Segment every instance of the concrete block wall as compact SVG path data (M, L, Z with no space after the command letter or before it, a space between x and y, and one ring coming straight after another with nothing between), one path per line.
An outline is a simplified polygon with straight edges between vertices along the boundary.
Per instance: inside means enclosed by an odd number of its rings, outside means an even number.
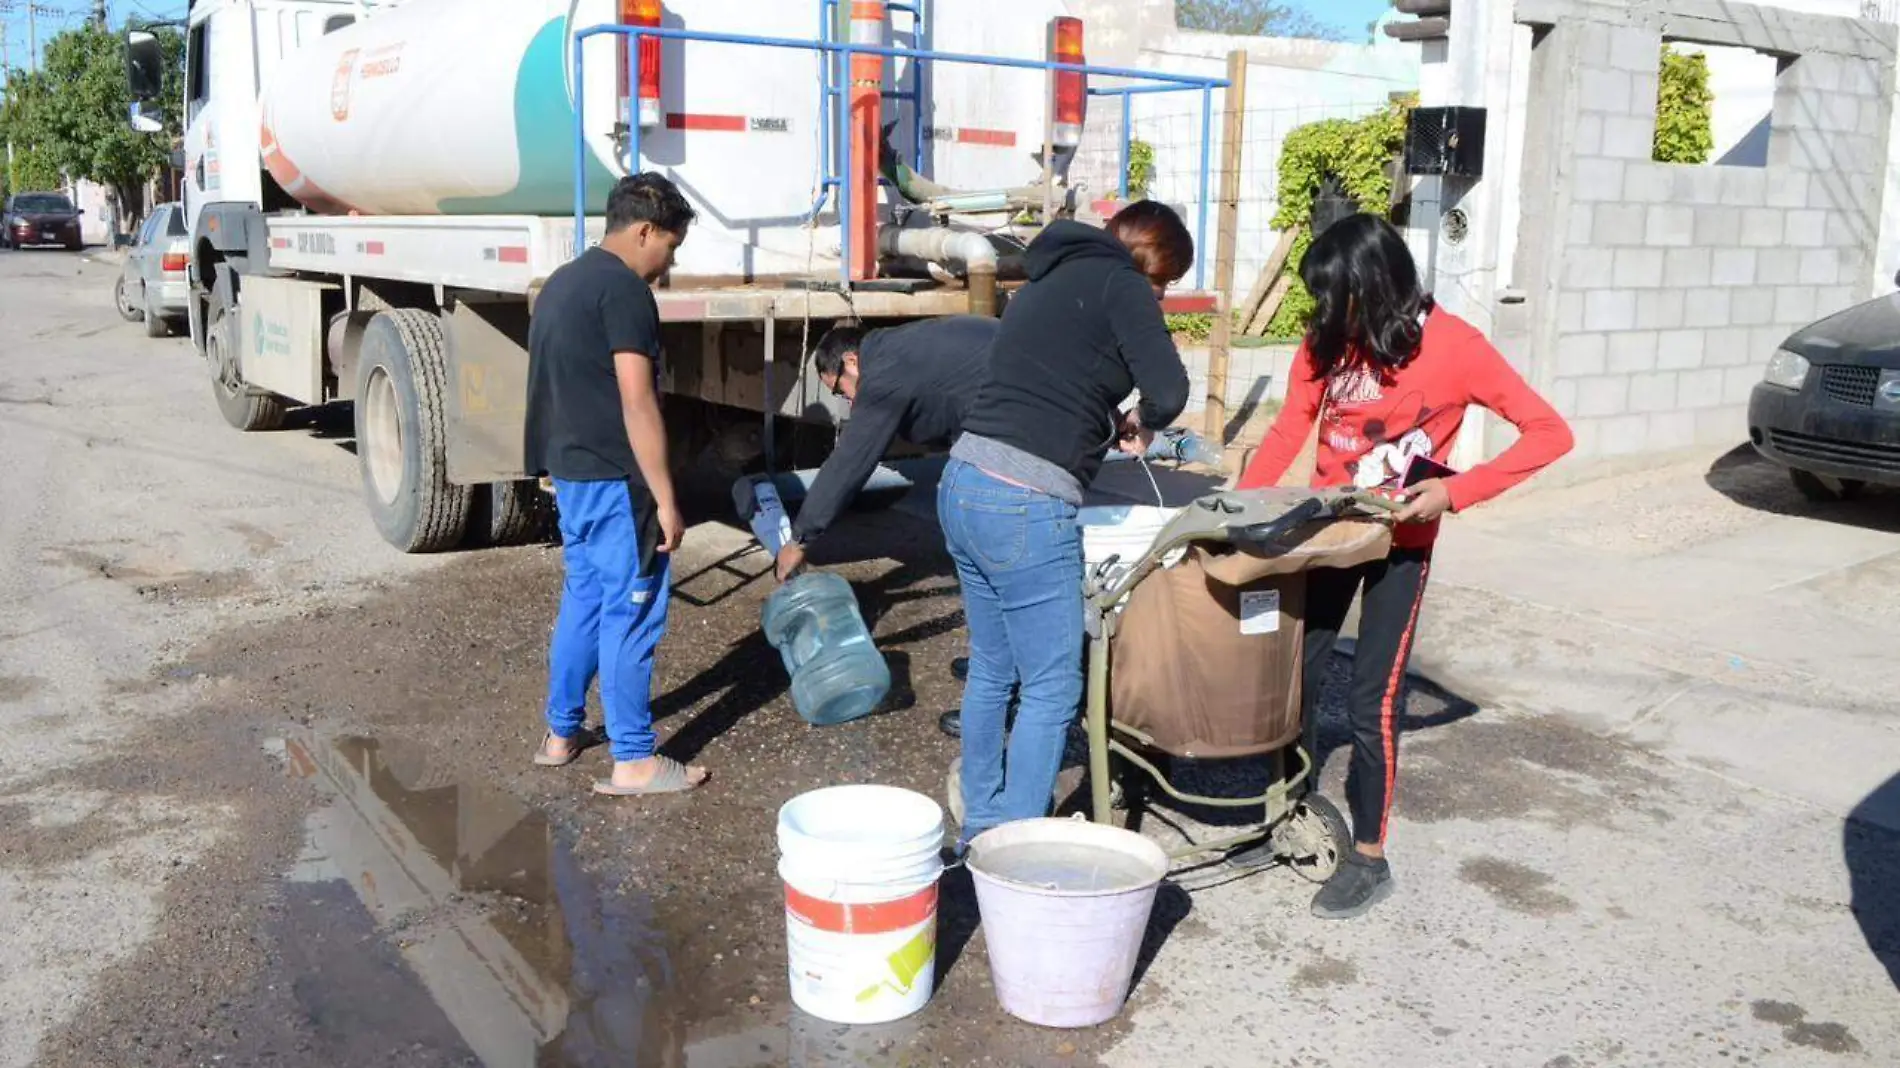
M1564 10L1535 49L1532 114L1568 118L1530 138L1525 156L1524 206L1519 253L1532 301L1533 378L1577 429L1580 456L1603 456L1743 440L1747 399L1766 361L1791 331L1868 297L1876 259L1893 103L1894 28L1852 22L1853 33L1807 23L1795 38L1783 33L1747 37L1763 23L1742 5L1721 5L1727 22L1713 31L1709 5L1676 0L1624 9L1586 2ZM1651 161L1662 42L1694 30L1725 44L1743 42L1774 52L1793 38L1818 51L1782 57L1767 167L1677 166ZM1694 20L1673 9L1696 7Z

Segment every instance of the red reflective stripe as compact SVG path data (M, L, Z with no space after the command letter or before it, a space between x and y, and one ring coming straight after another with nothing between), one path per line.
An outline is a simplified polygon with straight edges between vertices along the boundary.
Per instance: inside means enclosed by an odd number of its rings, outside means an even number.
M1182 295L1165 297L1162 301L1162 308L1165 314L1192 314L1211 313L1217 310L1218 306L1217 296L1210 294L1180 294Z
M887 15L885 0L854 0L851 6L851 20L862 20L883 21Z
M1385 693L1381 711L1381 730L1385 768L1383 801L1378 840L1380 844L1385 843L1396 783L1396 740L1394 728L1397 695L1400 691L1408 658L1429 576L1430 564L1428 559L1421 566L1418 590L1400 641Z
M702 300L694 301L690 300L660 299L658 302L662 320L672 322L687 322L704 320L707 316L708 303Z
M524 264L528 262L528 249L524 246L504 246L497 249L497 258L499 262L513 264Z
M844 904L811 897L786 884L786 909L792 917L807 925L826 932L864 935L889 933L910 928L928 919L935 913L937 905L937 887L934 883L915 894L895 901L867 904Z
M364 252L368 255L379 256L385 254L385 246L383 242L379 241L370 241L365 243Z
M747 117L728 115L668 113L666 121L668 129L692 131L743 132L747 129Z
M1015 146L1017 138L1014 131L971 128L959 128L957 132L957 142L964 144L1009 147Z

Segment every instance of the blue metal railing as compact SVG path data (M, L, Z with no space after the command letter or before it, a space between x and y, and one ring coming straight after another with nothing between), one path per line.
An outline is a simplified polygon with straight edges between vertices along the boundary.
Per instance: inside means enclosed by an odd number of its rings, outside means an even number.
M585 247L587 141L585 119L584 43L595 36L628 36L628 63L637 63L639 41L642 37L815 52L838 59L839 67L847 73L853 57L863 55L1051 72L1069 72L1155 84L1103 90L1107 93L1160 92L1200 90L1202 98L1202 143L1198 183L1200 204L1197 223L1195 268L1196 288L1204 286L1209 182L1212 90L1228 86L1226 79L1170 74L1139 70L917 49L864 45L826 40L804 40L654 27L605 24L576 32L572 45L572 82L574 87L575 187L574 209L577 252ZM850 285L851 235L851 197L840 195L841 273L845 286ZM853 165L851 137L837 136L842 158L837 174L827 175L819 190L820 204L827 188L841 188ZM642 131L636 121L630 124L628 157L631 171L640 169ZM925 125L921 107L916 125ZM832 124L825 122L829 140Z
M1119 192L1122 200L1128 200L1133 126L1133 96L1162 92L1182 91L1174 86L1133 86L1089 87L1088 95L1096 97L1120 97L1121 125L1119 152L1120 169ZM1210 122L1211 118L1211 86L1204 94L1202 117L1202 223L1204 227L1206 196L1205 176L1211 160ZM1218 87L1224 87L1227 83L1222 79Z

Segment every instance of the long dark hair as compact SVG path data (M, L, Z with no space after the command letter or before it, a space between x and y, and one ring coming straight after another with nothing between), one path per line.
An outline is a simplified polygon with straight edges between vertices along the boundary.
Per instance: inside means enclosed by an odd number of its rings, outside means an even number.
M1386 221L1370 214L1356 214L1329 226L1314 241L1299 265L1300 277L1317 303L1305 341L1318 378L1323 380L1354 359L1366 359L1379 371L1401 367L1417 354L1422 336L1422 315L1433 307L1432 298L1421 289L1415 262L1400 233Z

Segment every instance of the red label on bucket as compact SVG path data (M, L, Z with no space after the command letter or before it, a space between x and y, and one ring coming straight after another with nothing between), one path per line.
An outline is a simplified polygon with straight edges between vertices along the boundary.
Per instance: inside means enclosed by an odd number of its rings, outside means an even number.
M805 894L786 884L786 908L791 916L804 924L826 932L848 934L883 934L903 930L923 922L935 913L937 906L937 888L934 884L910 896L893 901L863 904L848 904L830 901Z

